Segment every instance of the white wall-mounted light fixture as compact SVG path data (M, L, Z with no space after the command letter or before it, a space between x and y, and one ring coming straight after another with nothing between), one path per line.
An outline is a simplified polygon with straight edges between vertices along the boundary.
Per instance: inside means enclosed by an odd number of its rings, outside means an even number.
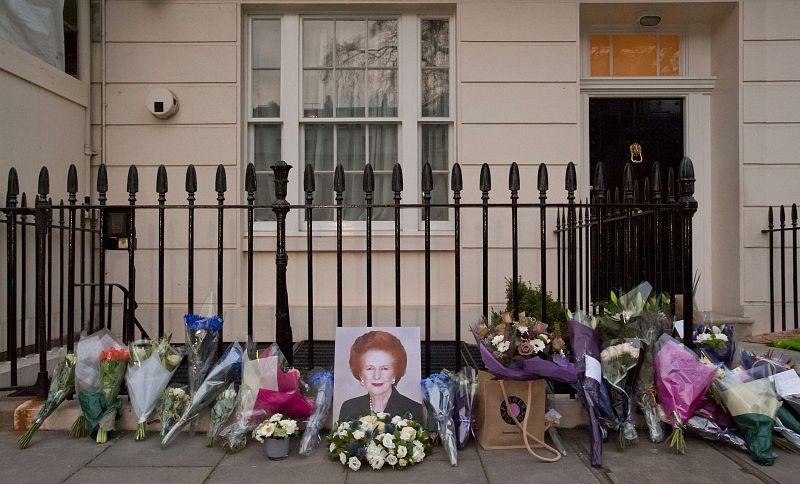
M639 26L644 27L656 27L661 23L662 19L661 15L657 13L653 12L640 12L637 17L637 22Z

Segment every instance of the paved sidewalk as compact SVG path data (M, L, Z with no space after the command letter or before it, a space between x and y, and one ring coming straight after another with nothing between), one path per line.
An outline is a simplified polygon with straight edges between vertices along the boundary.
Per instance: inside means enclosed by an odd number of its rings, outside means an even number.
M4 483L144 483L167 482L171 484L188 483L274 482L350 484L363 482L400 483L535 483L539 484L592 483L634 483L659 482L701 483L720 482L727 479L737 483L797 483L796 473L800 467L800 454L787 454L778 450L779 458L774 467L758 467L742 452L695 439L687 439L688 452L685 456L674 455L666 445L642 442L620 454L611 442L604 446L604 468L595 470L589 466L586 453L587 435L585 429L562 430L562 436L569 454L558 463L548 464L535 461L524 451L483 451L472 445L459 453L459 466L451 468L441 448L437 448L431 457L419 465L404 471L362 469L358 472L346 471L339 463L328 460L323 448L310 458L298 456L295 447L289 459L277 462L267 460L262 445L252 441L240 454L227 455L219 448L206 449L204 435L182 436L166 450L160 449L156 433L144 442L135 442L131 433L123 433L105 445L98 445L88 439L71 439L62 431L40 431L27 450L19 450L16 445L17 433L0 432L0 474Z

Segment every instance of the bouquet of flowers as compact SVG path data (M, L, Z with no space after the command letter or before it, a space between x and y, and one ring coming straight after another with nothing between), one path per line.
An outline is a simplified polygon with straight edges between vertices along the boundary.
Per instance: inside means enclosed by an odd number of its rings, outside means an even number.
M685 453L685 442L683 431L685 424L694 413L716 374L716 369L707 366L698 360L695 354L667 335L663 335L657 343L657 349L655 361L656 383L659 398L671 421L673 429L670 445L677 452L681 454Z
M97 393L100 388L100 352L113 348L124 348L123 344L113 336L109 330L104 328L90 335L82 337L78 342L76 347L75 380L74 384L76 396L80 399L81 393ZM71 428L70 435L74 437L82 437L86 435L86 419L82 409Z
M38 430L46 418L50 416L61 403L73 393L74 387L76 356L74 353L67 353L59 363L53 373L48 393L47 400L37 413L30 426L26 432L19 438L18 444L21 449L27 448L30 444L33 436Z
M666 419L663 409L657 401L654 372L655 346L659 336L672 329L672 316L668 311L670 304L670 299L667 293L662 294L650 297L646 303L643 311L635 321L634 326L635 336L642 341L644 357L636 384L636 400L647 424L650 441L656 443L662 442L665 438L665 434L662 421Z
M308 456L312 455L320 444L322 439L320 430L327 419L331 409L333 392L333 376L329 371L323 370L316 370L308 380L309 394L314 396L315 407L314 412L310 417L301 440L299 452L301 455Z
M223 325L223 320L218 316L205 317L188 313L184 318L186 334L185 345L188 357L189 386L192 397L204 380L213 363L219 342L219 335Z
M130 357L128 350L124 347L118 348L112 348L100 353L99 360L100 381L99 392L84 392L79 395L80 406L88 427L92 433L96 432L96 443L106 443L108 436L108 432L115 430L115 422L118 411L122 405L118 395Z
M601 366L603 377L607 382L611 396L614 418L612 423L613 427L618 433L618 448L623 451L627 445L636 443L638 439L635 427L632 420L634 389L636 381L644 356L644 347L639 339L626 339L608 347L601 352Z
M217 396L225 390L238 376L241 364L242 350L238 342L234 342L228 348L221 358L208 374L203 382L192 397L180 418L162 439L161 444L162 448L166 448L174 439L185 425L197 419L202 410L212 405Z
M767 378L745 381L739 377L750 378L744 371L738 375L728 370L724 370L724 378L715 380L719 396L725 407L732 416L738 429L743 435L752 459L762 465L772 465L776 457L772 450L772 433L775 419L780 403L773 383Z
M597 467L602 466L602 443L606 436L606 430L601 421L613 416L610 400L606 386L602 382L602 369L600 361L600 339L596 330L597 320L592 316L582 311L573 314L569 314L567 324L571 340L571 346L575 356L576 367L578 371L577 389L583 403L587 410L590 419L591 461L592 466Z
M421 462L430 452L430 435L420 424L412 420L398 416L391 417L385 413L377 413L363 416L357 419L334 424L334 428L328 438L330 443L329 452L331 458L339 460L343 466L347 466L354 471L358 471L365 462L377 471L385 466L403 469Z
M131 405L138 418L138 423L135 440L140 441L145 439L147 435L147 420L153 412L158 404L162 394L172 376L183 358L183 352L170 344L171 335L165 335L158 341L142 340L135 342L130 345L131 360L126 373L126 381Z
M480 350L481 357L488 371L501 378L519 380L528 380L538 378L549 378L570 383L577 381L577 371L564 354L565 342L558 333L549 334L547 325L521 313L518 321L514 321L511 312L501 314L493 313L490 321L483 320L472 329Z
M653 287L647 282L643 282L622 296L617 296L615 292L611 291L609 300L600 304L604 311L599 323L598 331L605 342L613 339L633 337L636 332L633 323L643 312Z
M235 384L231 383L227 389L216 397L211 410L209 431L208 429L206 447L213 447L217 436L225 422L227 422L235 407L237 393L235 389Z
M728 324L712 324L708 325L700 325L695 327L693 333L693 341L696 347L699 349L713 361L731 367L735 354L735 347L733 339L733 327Z
M459 449L465 448L471 435L473 435L475 418L473 416L473 409L478 386L477 373L477 369L470 367L463 367L459 373L455 375L455 381L457 394L454 406L454 416L456 420L456 428L457 444Z
M253 430L252 435L259 442L264 443L266 438L281 439L290 437L296 433L298 429L296 420L285 418L281 413L276 413L268 419L263 421Z
M422 392L428 411L429 418L433 418L436 422L437 430L452 467L457 465L457 449L455 431L453 419L454 402L456 393L455 384L452 377L444 371L430 376L421 381Z
M174 425L180 417L191 400L190 394L186 391L186 386L180 387L167 387L162 394L159 411L161 423L161 429L160 436L163 438Z
M239 390L234 421L220 432L220 437L223 448L229 452L238 452L247 445L247 437L258 424L270 416L277 413L295 418L306 418L312 413L313 407L300 393L299 371L295 369L283 370L287 362L277 345L272 345L259 354L254 343L248 343L247 351L243 354L242 373L242 381Z

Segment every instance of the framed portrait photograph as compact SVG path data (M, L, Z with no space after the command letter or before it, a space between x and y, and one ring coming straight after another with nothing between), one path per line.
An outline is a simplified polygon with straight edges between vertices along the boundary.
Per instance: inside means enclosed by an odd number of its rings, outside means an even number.
M404 416L409 412L415 421L422 422L421 367L420 335L418 327L399 328L395 327L378 328L353 327L345 327L336 329L334 374L333 421L359 417L372 411Z

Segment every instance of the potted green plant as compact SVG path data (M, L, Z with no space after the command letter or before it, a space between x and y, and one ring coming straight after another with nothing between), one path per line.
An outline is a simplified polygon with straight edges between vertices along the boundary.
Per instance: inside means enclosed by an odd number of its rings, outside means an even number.
M297 422L292 419L286 418L281 414L277 413L257 426L253 431L253 437L260 442L266 442L266 449L267 457L272 460L280 460L289 456L289 449L290 437L297 432Z

